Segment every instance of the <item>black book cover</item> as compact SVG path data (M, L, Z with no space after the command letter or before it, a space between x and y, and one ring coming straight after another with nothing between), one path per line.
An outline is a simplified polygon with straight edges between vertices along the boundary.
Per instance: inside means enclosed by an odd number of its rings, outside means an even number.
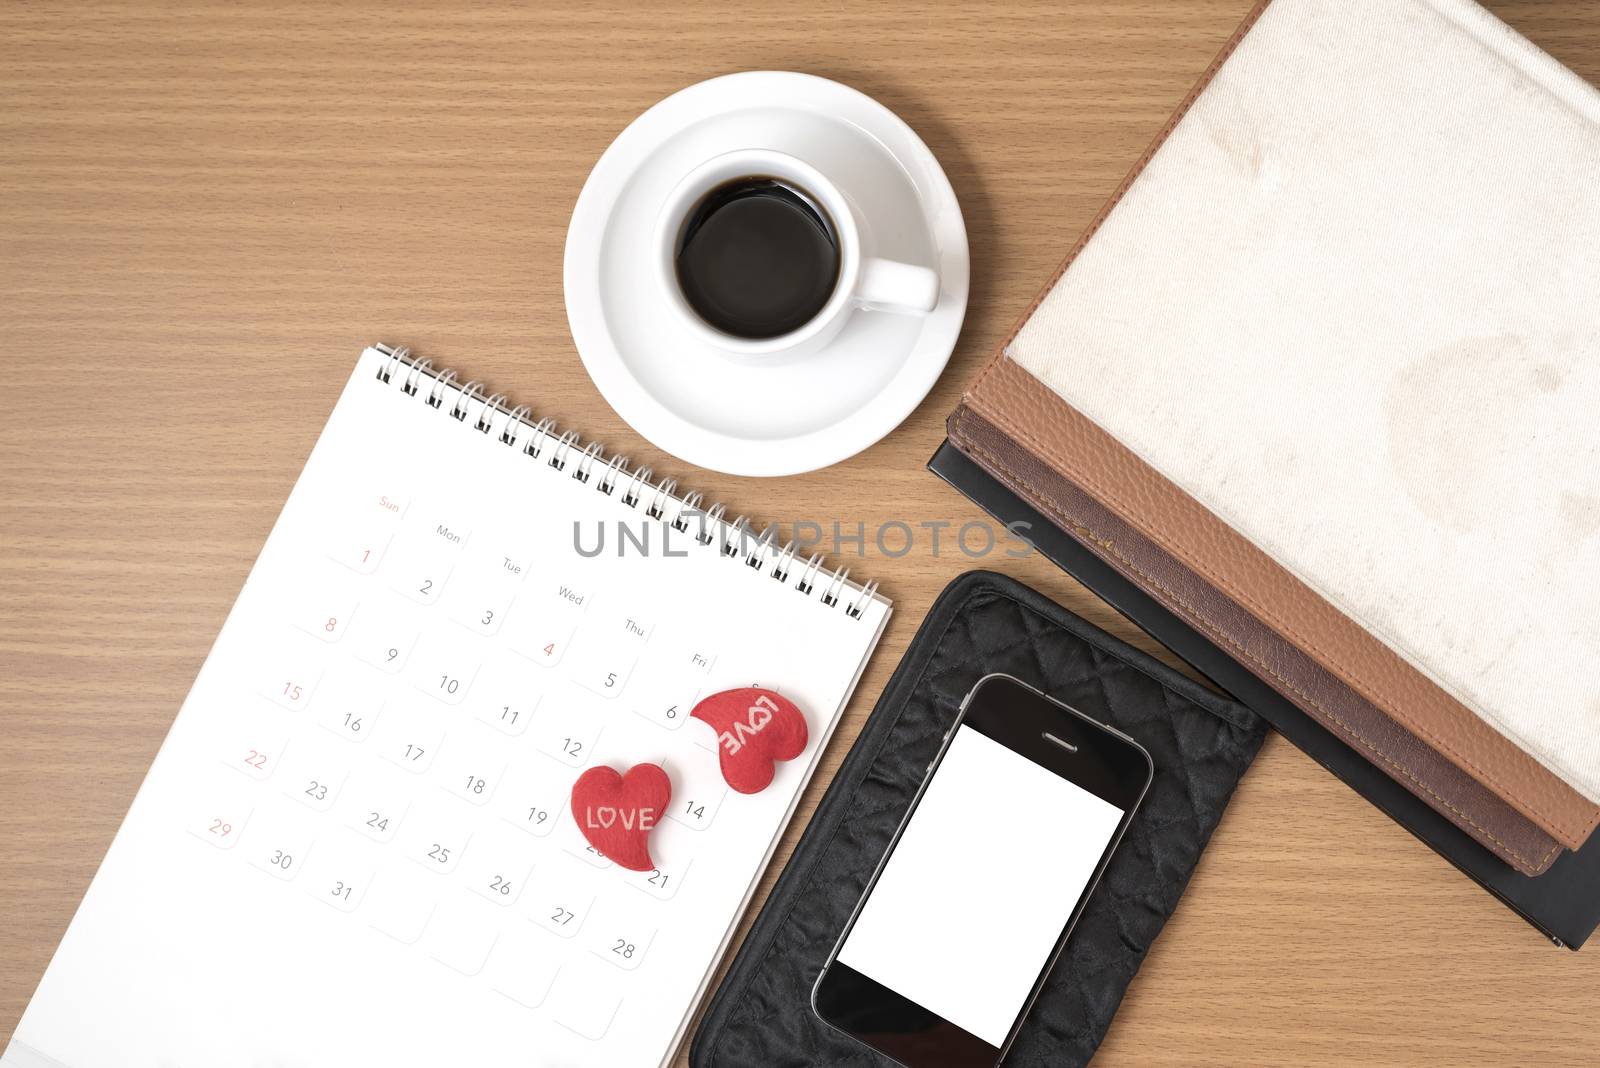
M929 462L928 468L1001 522L1029 522L1029 535L1037 549L1136 625L1263 718L1288 739L1559 945L1579 948L1600 923L1600 834L1593 835L1581 850L1564 852L1544 874L1532 878L1516 872L1255 676L1251 672L1076 541L946 441Z

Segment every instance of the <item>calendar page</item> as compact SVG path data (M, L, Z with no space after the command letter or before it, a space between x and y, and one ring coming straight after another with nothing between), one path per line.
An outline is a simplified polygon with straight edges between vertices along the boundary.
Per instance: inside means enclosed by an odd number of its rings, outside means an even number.
M696 524L681 502L598 457L370 348L360 361L4 1056L4 1065L90 1067L263 1065L654 1065L669 1060L884 625L889 604L769 546L726 553L727 524ZM810 743L760 794L733 793L721 779L714 730L687 715L699 696L750 684L776 689L805 711ZM589 766L657 762L672 780L670 813L650 835L653 871L626 871L590 849L568 810L571 784Z

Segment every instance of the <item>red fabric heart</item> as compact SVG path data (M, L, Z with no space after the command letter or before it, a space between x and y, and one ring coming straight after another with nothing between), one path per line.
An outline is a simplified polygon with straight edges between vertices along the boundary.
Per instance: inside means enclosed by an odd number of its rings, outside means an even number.
M804 751L809 736L805 716L793 702L771 690L749 687L723 691L704 698L692 709L691 716L707 723L717 732L720 767L724 778L733 790L747 794L759 793L771 783L775 775L775 762L794 759Z
M672 791L669 777L658 764L636 764L623 774L608 766L595 766L584 772L573 785L570 800L571 813L581 832L595 850L620 866L635 871L649 871L655 867L649 852L649 833L667 813Z

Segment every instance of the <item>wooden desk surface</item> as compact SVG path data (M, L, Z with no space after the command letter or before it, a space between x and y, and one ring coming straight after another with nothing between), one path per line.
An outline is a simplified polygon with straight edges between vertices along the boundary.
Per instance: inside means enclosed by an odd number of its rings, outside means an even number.
M0 22L0 586L0 1045L8 1038L257 552L362 344L382 338L442 357L739 510L782 520L813 515L820 499L843 521L977 519L977 510L922 469L962 388L1249 7L1252 0L1108 0L1048 5L792 4L693 5L644 15L625 5L497 5L401 11L397 5L3 4ZM583 373L566 331L560 274L567 216L589 168L618 130L656 99L701 78L746 67L806 70L854 84L906 117L943 161L965 209L973 255L972 301L964 334L945 378L905 426L860 457L813 475L764 483L694 470L649 446L615 416ZM1102 1053L1106 1065L1592 1063L1600 951L1561 952L1282 740L1272 737L1243 785L1174 918L1131 989ZM899 609L806 801L807 811L848 747L936 592L971 561L923 554L852 562L881 581ZM1497 0L1490 7L1591 82L1600 80L1600 10L1582 0ZM1122 636L1138 634L1038 557L997 565Z

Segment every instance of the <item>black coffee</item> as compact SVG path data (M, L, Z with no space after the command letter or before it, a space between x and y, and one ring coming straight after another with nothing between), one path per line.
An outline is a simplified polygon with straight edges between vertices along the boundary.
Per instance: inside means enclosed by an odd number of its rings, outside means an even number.
M703 197L685 223L676 253L676 278L689 305L710 325L727 334L746 339L765 339L785 335L807 324L832 296L840 269L840 256L833 228L824 209L800 188L776 178L753 176L726 182Z

